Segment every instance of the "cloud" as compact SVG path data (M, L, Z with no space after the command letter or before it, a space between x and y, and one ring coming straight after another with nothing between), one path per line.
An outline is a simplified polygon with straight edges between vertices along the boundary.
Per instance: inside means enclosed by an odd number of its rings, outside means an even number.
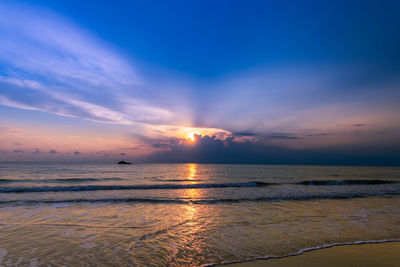
M369 125L385 124L385 127L395 127L400 128L399 122L390 118L400 111L396 103L400 97L398 86L400 79L384 79L376 73L376 69L365 66L355 67L351 65L341 66L330 64L323 66L316 64L289 63L285 65L279 65L242 70L208 82L204 88L199 89L196 97L201 100L194 107L194 122L204 127L218 127L236 133L266 134L270 132L296 132L302 129L315 128L328 132L339 130L344 130L355 121L363 121Z
M268 138L277 139L293 140L297 139L301 139L301 138L292 134L278 133L272 133L267 135Z
M14 127L0 126L0 133L19 133L23 131L22 129L16 128Z
M309 137L322 136L328 136L332 134L324 133L316 133L314 134L307 134L305 135Z
M136 136L135 134L134 139L145 146L148 146L152 148L159 149L166 149L170 148L170 147L178 144L182 141L180 138L174 137L169 137L165 136L163 137L153 138L145 136Z
M182 140L178 143L170 144L168 148L160 151L148 157L146 161L171 163L175 162L210 163L248 163L279 164L325 164L366 165L400 165L400 154L398 148L384 148L374 147L366 149L362 147L352 146L333 146L322 150L314 149L295 149L285 148L278 146L268 145L257 139L242 141L237 141L234 136L223 140L219 139L214 136L204 136L196 135L196 142L192 143Z
M243 136L250 137L259 135L257 133L247 132L234 132L233 134L236 136Z
M31 153L34 155L41 153L42 152L38 149L36 149Z
M154 148L162 149L166 148L169 148L170 146L170 144L164 143L156 143L151 146Z
M42 111L68 117L76 117L98 122L121 124L130 124L134 122L149 123L160 123L172 119L173 113L157 104L151 104L152 98L147 99L141 92L147 86L132 65L112 50L109 46L69 20L54 13L27 5L7 5L1 2L0 7L0 56L0 104L21 109Z
M355 127L371 126L374 135L363 130L363 138L378 142L398 142L399 114L399 79L375 79L374 70L364 66L310 65L289 62L285 65L272 65L246 70L200 81L191 78L174 76L166 72L155 70L152 77L145 77L133 60L120 55L114 48L71 21L54 13L22 4L15 5L0 3L0 104L19 109L44 112L66 117L82 118L91 121L112 124L120 139L133 135L137 136L138 144L132 144L130 150L162 153L171 149L184 161L196 155L185 158L194 147L202 148L202 152L212 150L229 160L233 158L228 154L237 155L241 151L246 155L251 152L263 159L270 155L263 150L283 152L276 147L290 147L301 142L309 148L315 147L324 141L324 145L333 143L340 144L357 143L361 137L351 125ZM203 135L196 146L185 146L184 138L196 131ZM9 127L0 127L0 133L17 133L20 129ZM30 140L10 138L9 145L18 140L26 145ZM390 138L375 137L384 131ZM48 151L53 145L38 148L42 151ZM217 159L213 154L200 160ZM83 125L82 133L93 124ZM318 128L318 132L302 130ZM117 147L130 146L121 142ZM257 149L256 145L260 146L264 152ZM121 151L113 151L117 156Z
M12 151L15 153L24 153L24 150L20 149L16 149Z
M74 153L75 155L79 155L82 154L78 151L75 151Z
M56 150L52 149L48 152L51 154L55 154L58 153Z

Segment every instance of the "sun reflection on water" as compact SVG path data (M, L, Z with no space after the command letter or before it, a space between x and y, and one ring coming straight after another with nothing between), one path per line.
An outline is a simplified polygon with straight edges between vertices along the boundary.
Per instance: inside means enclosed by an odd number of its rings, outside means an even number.
M197 166L198 168L197 164L187 164L188 168L188 173L189 173L187 177L187 180L190 180L192 184L196 184L198 182L194 181L196 177L197 171Z
M181 253L184 253L186 257L186 264L191 266L195 262L201 261L199 257L204 252L204 248L207 247L206 238L201 234L204 223L204 215L209 214L209 205L198 205L194 203L190 203L182 207L181 214L186 222L180 229L180 237L184 243ZM189 201L195 201L203 198L207 192L207 189L192 188L188 189L182 190L181 197ZM199 168L199 164L187 164L187 179L193 184L197 183L196 179L198 174ZM177 257L182 257L179 253Z
M203 190L196 188L190 188L188 189L182 190L182 192L181 197L187 199L191 200L195 200L199 198L204 194ZM187 173L188 173L186 178L191 184L195 184L198 183L196 179L197 174L198 170L198 164L187 164Z

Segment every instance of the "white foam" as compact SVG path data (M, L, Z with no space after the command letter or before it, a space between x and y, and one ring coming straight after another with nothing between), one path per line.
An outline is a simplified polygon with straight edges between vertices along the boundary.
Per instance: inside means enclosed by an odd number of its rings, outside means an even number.
M30 260L29 267L34 267L38 266L38 260L35 258L33 258Z
M0 263L2 263L3 259L8 253L9 252L5 249L0 248Z
M280 256L266 255L268 256L259 257L250 259L235 261L225 261L221 263L215 263L205 264L201 266L203 267L209 267L219 265L224 265L236 263L240 263L259 260L263 260L276 259L289 257L293 256L297 256L302 254L308 252L321 249L329 248L337 246L351 245L370 244L386 243L393 242L400 242L400 238L398 239L394 239L372 240L364 241L346 242L338 243L324 244L320 246L311 247L302 249L296 252Z

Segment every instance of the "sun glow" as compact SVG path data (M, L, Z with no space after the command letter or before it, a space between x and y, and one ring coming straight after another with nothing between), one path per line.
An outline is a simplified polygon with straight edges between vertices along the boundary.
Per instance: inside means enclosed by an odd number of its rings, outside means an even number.
M187 139L188 139L193 142L194 142L196 138L195 135L200 135L200 133L198 132L192 132L188 134Z

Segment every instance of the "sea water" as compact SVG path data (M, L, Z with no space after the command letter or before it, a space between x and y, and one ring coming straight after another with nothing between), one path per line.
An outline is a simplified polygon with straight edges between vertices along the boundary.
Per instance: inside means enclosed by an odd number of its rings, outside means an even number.
M320 248L337 244L396 241L400 240L400 168L392 167L295 166L273 165L164 164L143 164L121 165L114 164L30 163L0 163L0 265L7 266L23 265L82 266L198 266L293 255L309 249Z

